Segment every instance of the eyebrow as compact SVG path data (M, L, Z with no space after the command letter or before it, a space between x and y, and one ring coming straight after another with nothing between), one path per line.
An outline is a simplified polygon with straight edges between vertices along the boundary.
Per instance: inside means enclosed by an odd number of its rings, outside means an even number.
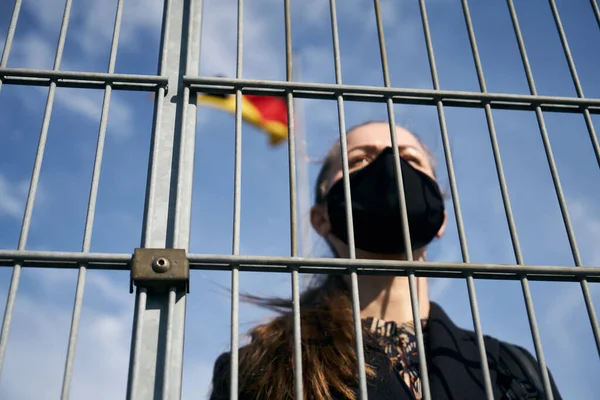
M358 150L362 150L368 153L374 153L379 151L380 150L378 146L373 145L369 144L364 144L366 145L361 145L348 149L348 154L349 154L353 151ZM412 149L414 149L425 156L427 156L427 154L424 150L424 149L411 145L399 145L399 150Z

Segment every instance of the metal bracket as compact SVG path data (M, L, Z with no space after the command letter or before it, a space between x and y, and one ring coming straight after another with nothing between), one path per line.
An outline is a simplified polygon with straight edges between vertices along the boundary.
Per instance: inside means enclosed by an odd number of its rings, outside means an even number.
M185 290L189 294L189 263L187 257L186 250L182 249L168 249L136 248L131 264L130 293L133 293L133 285L144 287L155 292L166 292L172 287Z

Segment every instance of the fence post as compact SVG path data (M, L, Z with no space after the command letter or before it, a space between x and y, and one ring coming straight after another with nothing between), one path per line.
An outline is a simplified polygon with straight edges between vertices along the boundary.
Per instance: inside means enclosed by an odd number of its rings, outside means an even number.
M197 75L198 71L200 31L202 1L184 0L166 0L164 6L159 63L159 75L168 77L169 82L167 90L159 88L155 101L154 118L141 246L145 248L175 248L187 250L189 244L192 191L194 142L196 121L196 110L195 101L190 102L190 90L182 84L184 74ZM169 287L160 292L140 284L137 288L131 347L127 399L132 400L161 399L180 399L182 390L183 357L186 303L186 291L180 287Z

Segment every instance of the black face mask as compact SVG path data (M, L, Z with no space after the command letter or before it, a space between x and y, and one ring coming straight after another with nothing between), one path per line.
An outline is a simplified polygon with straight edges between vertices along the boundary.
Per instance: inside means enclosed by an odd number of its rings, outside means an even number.
M355 244L357 248L367 251L386 254L398 254L405 253L404 237L400 212L400 203L396 177L393 149L388 147L368 165L361 169L353 172L349 175L352 206ZM406 161L400 158L411 239L411 245L413 250L423 247L430 243L438 232L444 222L444 201L436 181L424 173L414 168ZM335 236L347 244L346 204L344 193L343 179L339 179L332 187L326 197L332 232Z

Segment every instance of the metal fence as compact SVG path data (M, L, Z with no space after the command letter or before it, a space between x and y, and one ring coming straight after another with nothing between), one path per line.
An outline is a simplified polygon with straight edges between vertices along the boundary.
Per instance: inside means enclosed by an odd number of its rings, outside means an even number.
M590 293L589 282L600 282L600 267L583 267L544 120L546 111L582 114L596 158L600 165L600 148L591 115L600 113L600 98L585 98L555 0L549 2L578 97L539 96L537 92L513 1L507 1L530 91L529 95L488 93L467 0L462 0L462 7L480 88L478 92L440 90L425 0L419 2L433 85L433 90L397 88L391 85L379 0L374 3L384 81L383 87L345 85L342 79L336 9L345 5L329 0L335 67L335 84L301 83L292 79L292 45L290 0L285 0L286 81L242 80L244 0L238 0L236 77L232 79L198 77L203 0L165 0L158 73L154 76L118 74L114 73L124 0L118 1L107 73L61 71L61 62L73 0L66 0L53 70L6 68L22 2L16 0L0 65L0 85L36 85L49 87L48 96L17 250L0 250L0 265L13 269L0 338L0 373L6 350L22 268L31 267L76 268L79 272L62 387L62 399L69 397L87 269L130 270L135 263L131 254L102 254L89 252L108 115L112 90L136 90L156 93L141 247L155 249L189 249L196 116L195 93L209 90L216 93L234 93L237 101L235 136L234 223L232 256L186 254L189 268L231 271L232 286L231 309L231 349L239 346L239 271L286 272L290 274L294 304L295 394L302 399L302 369L300 353L299 273L345 273L351 276L353 312L359 365L360 398L367 398L357 274L386 274L408 276L415 322L420 320L416 289L416 276L466 279L472 317L484 372L487 398L493 398L474 283L476 278L520 281L536 353L548 398L552 399L548 374L530 290L530 280L580 282L596 345L600 353L600 328ZM410 250L406 261L377 261L356 259L352 229L349 234L350 259L298 258L298 232L295 134L289 136L289 170L291 257L241 256L240 249L242 94L262 94L285 97L288 105L289 131L294 132L294 98L330 99L337 102L343 161L343 176L346 198L350 197L344 108L346 101L380 102L387 105L390 127L395 126L394 107L398 103L436 106L437 110L463 262L459 263L414 262ZM28 236L55 95L56 87L92 88L105 91L83 242L81 252L47 252L26 250ZM518 239L492 114L494 109L531 110L535 112L572 253L575 267L525 265ZM470 262L444 112L446 107L468 107L484 109L498 178L516 261L515 265L479 264ZM187 287L178 281L157 282L138 280L137 285L127 399L181 398ZM431 399L421 324L415 323L424 396ZM234 349L231 360L231 399L237 398L238 357ZM408 226L404 217L405 246L411 249ZM596 19L600 25L600 11L595 0L590 0ZM400 168L396 137L392 135L398 173ZM169 263L169 256L157 251L152 255ZM402 174L398 174L398 187L403 198ZM348 205L347 224L352 227L352 216ZM402 213L407 216L403 200Z

